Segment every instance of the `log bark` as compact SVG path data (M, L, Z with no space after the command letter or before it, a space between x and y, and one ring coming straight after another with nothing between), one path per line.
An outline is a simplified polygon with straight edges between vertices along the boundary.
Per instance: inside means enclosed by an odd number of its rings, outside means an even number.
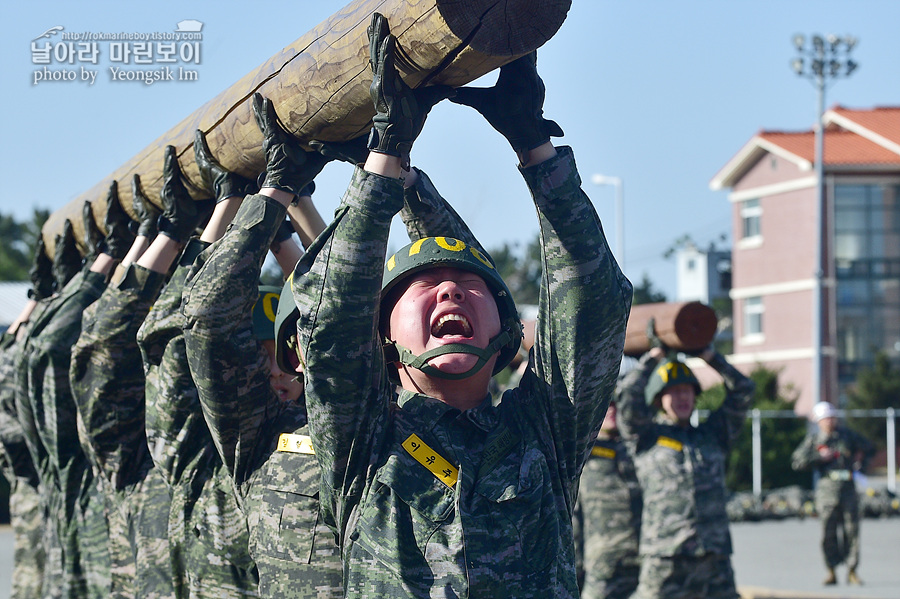
M717 328L717 316L712 308L699 302L685 302L679 303L666 302L636 305L632 307L626 329L625 354L637 358L651 348L646 333L650 318L655 319L655 331L661 341L671 348L680 351L696 351L705 348L713 341Z
M51 215L43 229L44 241L51 257L56 235L61 233L65 219L71 220L79 241L83 236L81 208L86 200L91 201L96 221L102 223L106 208L106 194L112 180L118 180L121 204L132 217L131 178L139 173L146 196L157 204L162 182L163 153L166 145L175 145L193 197L199 199L211 195L201 187L194 159L193 139L196 128L205 132L212 153L224 167L254 179L266 166L261 149L262 138L252 114L252 96L256 91L271 99L286 128L302 140L344 141L368 133L374 111L369 95L371 79L366 29L375 11L387 17L401 53L397 64L403 78L412 88L429 84L463 85L543 45L560 29L572 0L358 0L351 3L188 116L99 183Z

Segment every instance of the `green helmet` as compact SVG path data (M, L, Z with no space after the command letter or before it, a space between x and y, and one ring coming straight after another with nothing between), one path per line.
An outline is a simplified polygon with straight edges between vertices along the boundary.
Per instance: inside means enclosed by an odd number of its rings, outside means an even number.
M287 373L294 372L295 368L289 359L289 352L296 353L292 347L292 340L296 333L296 324L299 317L299 311L294 301L291 286L293 278L292 272L279 293L287 299L283 302L279 301L274 321L275 355L276 364L282 371Z
M279 308L279 298L282 291L279 287L261 285L259 288L259 296L252 309L253 332L256 339L260 341L274 339L275 335L276 310Z
M426 237L410 244L393 254L386 263L383 277L381 297L384 302L392 290L411 276L421 271L438 267L451 267L473 272L483 278L491 291L498 308L502 331L491 342L488 347L483 349L461 344L449 344L418 356L390 341L386 342L386 359L390 362L399 361L436 377L453 379L464 378L478 371L493 354L499 351L499 355L493 369L494 375L510 363L519 349L523 334L523 328L509 289L497 271L490 257L479 249L460 240L448 237ZM479 356L479 361L469 372L458 375L448 375L427 364L428 360L447 353L471 353ZM385 315L388 306L382 305L382 314ZM391 354L392 348L396 350L396 354Z
M680 361L667 359L660 363L651 375L644 391L647 405L652 405L658 396L667 389L676 385L683 384L688 384L693 386L697 395L701 394L701 388L698 380L688 366L684 363Z

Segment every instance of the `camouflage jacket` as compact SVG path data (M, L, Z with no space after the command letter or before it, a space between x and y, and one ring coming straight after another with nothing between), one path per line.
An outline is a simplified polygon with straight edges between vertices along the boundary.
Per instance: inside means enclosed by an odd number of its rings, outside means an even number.
M578 595L571 521L579 476L590 445L599 428L617 376L632 290L611 256L598 219L581 187L570 149L560 148L558 157L522 171L537 205L543 243L544 277L535 346L529 369L518 388L507 391L496 408L488 397L476 408L463 412L434 399L404 391L392 406L393 388L387 377L378 332L379 299L390 221L403 205L401 183L358 169L332 223L309 249L293 274L294 295L300 309L299 331L307 362L307 400L312 436L323 479L323 508L342 545L348 597L381 596L574 597Z
M20 484L28 485L38 489L38 476L26 442L24 429L20 422L16 408L16 370L23 346L23 342L16 342L14 334L4 332L0 344L0 469L10 484L12 491Z
M638 368L628 373L623 380L617 421L619 429L633 451L637 475L642 488L644 505L640 543L640 555L660 557L681 556L699 556L709 554L730 555L732 548L726 509L725 466L728 452L742 428L755 388L753 382L730 365L721 354L716 354L710 365L724 378L726 394L723 404L698 426L678 426L654 415L652 408L646 404L644 392L647 382L658 362L647 354L642 357Z
M816 489L816 494L839 493L841 486L845 483L853 485L853 471L862 471L875 452L875 446L863 436L842 425L838 425L830 435L821 430L809 432L792 454L792 467L796 470L814 469L820 476ZM831 458L823 458L818 451L823 447L830 449L832 454Z
M590 458L585 465L581 477L576 514L576 551L581 553L584 571L591 571L594 578L605 579L613 574L619 565L638 566L640 561L638 552L642 509L642 494L636 475L634 463L625 443L616 431L612 434L601 431L591 450Z
M161 598L174 596L168 534L169 494L164 480L153 467L146 440L145 419L144 375L136 334L164 282L165 275L130 265L119 283L107 286L100 298L84 310L82 332L72 351L70 382L83 427L83 440L108 507L111 542L110 551L114 589L126 595Z
M259 276L275 232L287 213L283 206L260 194L246 197L226 234L199 257L184 287L182 310L185 319L184 340L190 371L198 389L200 404L225 472L232 478L249 533L249 552L259 571L259 592L261 596L303 598L341 596L341 564L333 536L322 521L319 509L317 471L307 432L305 406L299 402L281 402L270 387L267 352L253 335L251 309L258 296Z
M168 529L177 597L212 598L251 597L256 595L258 584L256 569L249 556L246 520L237 508L231 482L213 446L211 437L202 415L197 392L188 366L182 329L181 303L184 281L196 257L208 244L195 239L188 243L175 270L138 333L146 375L146 426L148 438L154 448L153 455L156 470L165 480L171 494Z

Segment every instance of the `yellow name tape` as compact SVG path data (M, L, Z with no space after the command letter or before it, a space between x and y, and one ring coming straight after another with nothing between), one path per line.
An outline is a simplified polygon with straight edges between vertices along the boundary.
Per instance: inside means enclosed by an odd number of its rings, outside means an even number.
M279 437L277 447L277 451L313 455L315 454L311 439L308 435L293 434L287 433L282 433Z
M600 446L594 446L591 450L591 455L596 457L600 457L608 459L614 459L616 455L616 451L613 449Z
M434 451L415 434L411 434L402 444L402 447L421 464L427 468L437 479L452 489L458 480L458 469L449 462Z
M674 439L664 436L660 436L657 441L657 445L658 445L672 449L676 451L682 451L683 447L683 443Z

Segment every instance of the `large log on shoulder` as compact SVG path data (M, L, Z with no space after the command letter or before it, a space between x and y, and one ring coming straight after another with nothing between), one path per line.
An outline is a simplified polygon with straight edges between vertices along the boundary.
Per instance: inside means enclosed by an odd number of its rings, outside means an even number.
M108 187L116 179L123 207L133 218L131 186L132 174L140 174L146 197L157 203L161 185L164 147L174 144L195 200L209 196L201 187L194 159L193 139L196 128L205 132L212 154L228 169L253 178L266 167L261 148L262 139L252 114L252 97L255 91L271 98L286 128L302 140L345 141L367 133L374 113L369 95L371 77L366 29L375 11L386 16L401 52L397 65L405 81L413 87L434 84L461 86L541 46L560 29L572 0L359 0L352 2L188 116L103 180L52 215L43 228L43 237L51 257L56 235L62 232L65 219L72 220L78 240L83 239L82 205L91 200L95 218L102 226Z
M655 322L655 331L661 341L671 348L680 351L694 351L703 349L713 341L717 328L718 320L714 310L701 302L684 302L678 303L665 302L636 305L632 307L626 329L625 354L637 358L651 348L646 333L649 320L653 318Z

